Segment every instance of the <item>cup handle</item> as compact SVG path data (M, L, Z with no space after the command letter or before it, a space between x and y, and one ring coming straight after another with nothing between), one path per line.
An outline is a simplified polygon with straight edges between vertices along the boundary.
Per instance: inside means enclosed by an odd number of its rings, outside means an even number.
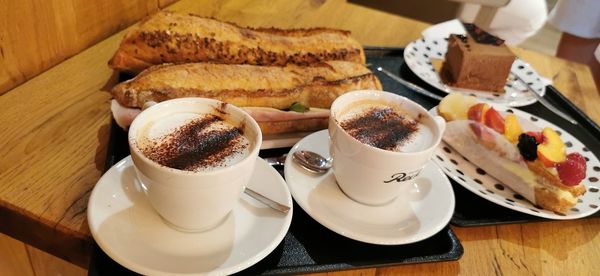
M434 119L439 128L440 132L441 133L443 134L445 130L446 124L446 123L445 119L440 116L434 116Z

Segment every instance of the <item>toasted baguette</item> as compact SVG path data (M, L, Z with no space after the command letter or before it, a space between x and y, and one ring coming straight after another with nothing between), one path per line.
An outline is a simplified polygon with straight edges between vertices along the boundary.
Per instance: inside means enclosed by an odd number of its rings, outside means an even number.
M123 106L142 108L146 102L152 101L157 102L175 98L188 97L204 97L218 99L242 107L250 106L257 107L268 107L278 109L288 109L294 101L310 107L323 108L329 108L334 99L345 92L362 89L372 89L381 90L381 84L375 75L364 66L356 63L340 61L330 61L307 67L291 65L284 67L271 66L231 65L204 63L195 63L176 65L161 65L152 67L130 80L117 85L112 90L113 97Z
M285 30L272 28L253 29L243 27L209 18L188 14L182 14L163 11L148 17L127 33L117 51L109 62L112 69L137 73L151 66L166 63L210 62L229 64L274 65L282 66L288 64L306 65L329 60L344 60L364 64L365 60L364 52L361 45L351 37L348 31L323 28Z

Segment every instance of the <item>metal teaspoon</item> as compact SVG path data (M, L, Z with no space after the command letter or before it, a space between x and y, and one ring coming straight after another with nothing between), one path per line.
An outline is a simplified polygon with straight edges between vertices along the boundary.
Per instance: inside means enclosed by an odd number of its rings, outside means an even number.
M313 173L320 174L326 173L332 166L332 162L331 158L326 158L317 153L311 151L303 150L295 151L292 156L292 160L299 164L303 168Z

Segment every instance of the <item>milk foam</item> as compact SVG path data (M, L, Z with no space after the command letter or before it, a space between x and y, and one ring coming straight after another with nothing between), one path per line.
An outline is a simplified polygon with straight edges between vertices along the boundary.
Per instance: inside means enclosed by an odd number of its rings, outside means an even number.
M136 138L136 145L145 155L154 161L160 163L151 157L163 148L169 143L174 143L174 135L184 127L195 122L212 115L189 112L176 112L161 117L156 120L150 121L141 127L137 133ZM209 165L202 165L186 170L199 172L202 171L208 171L231 166L243 160L250 152L250 147L251 143L247 137L239 134L235 141L235 150L228 152L216 153L225 155L219 162L212 163ZM218 131L235 130L236 126L224 120L218 120L212 122L207 126L194 133L206 140L206 136L211 132ZM198 139L198 143L203 142Z
M410 139L399 141L399 144L391 151L400 152L418 152L429 148L434 142L434 134L431 127L426 124L415 120L415 118L399 107L384 103L379 101L367 100L363 100L349 105L340 113L336 114L337 122L340 123L357 118L365 114L370 110L375 109L391 108L396 113L403 116L407 119L417 123L417 130L410 135Z
M430 147L435 141L433 140L434 134L430 128L423 124L419 124L419 129L413 134L413 138L402 145L398 147L396 151L403 152L418 152L426 149Z

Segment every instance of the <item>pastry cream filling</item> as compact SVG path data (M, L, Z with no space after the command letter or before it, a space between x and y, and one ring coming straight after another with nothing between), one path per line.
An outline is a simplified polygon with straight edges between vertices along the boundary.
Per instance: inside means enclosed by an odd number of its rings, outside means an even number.
M535 200L534 186L539 185L534 174L525 166L519 163L511 162L503 162L502 166L505 170L510 172L517 176L525 185L510 185L511 190L512 189L526 198L532 201Z
M549 185L544 185L544 187L548 188L556 193L558 197L567 201L573 204L574 204L577 202L577 198L573 196L570 192L560 189L560 188Z

